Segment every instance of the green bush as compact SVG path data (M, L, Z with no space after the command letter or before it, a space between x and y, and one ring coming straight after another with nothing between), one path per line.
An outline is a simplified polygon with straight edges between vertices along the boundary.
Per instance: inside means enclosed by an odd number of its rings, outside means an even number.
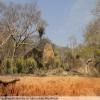
M13 72L13 70L12 59L8 58L9 59L5 59L4 62L4 72L7 74L12 74Z
M25 66L25 62L24 58L20 57L22 58L18 58L17 57L16 62L17 73L25 73L26 71Z
M37 68L37 64L35 60L33 60L35 59L31 57L26 59L25 59L21 57L22 58L18 58L17 57L16 62L17 73L33 73L35 69L36 71Z
M70 64L68 63L63 63L62 65L63 69L67 71L70 70Z
M34 58L30 57L31 58L27 58L25 62L26 62L26 66L25 64L27 71L27 73L33 73L33 71L37 69L37 64Z
M62 66L62 62L61 58L60 53L57 49L54 49L55 56L54 63L55 65L53 66L57 67L61 67Z
M60 58L58 57L56 57L54 61L55 65L55 67L61 67L61 65L62 63Z
M94 56L100 56L100 49L95 47L85 47L80 50L80 55L86 59L87 58Z

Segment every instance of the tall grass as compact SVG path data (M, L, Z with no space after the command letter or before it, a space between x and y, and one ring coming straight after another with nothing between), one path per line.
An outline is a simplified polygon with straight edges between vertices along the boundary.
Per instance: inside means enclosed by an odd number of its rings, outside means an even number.
M55 95L60 96L97 96L95 95L99 96L100 94L100 78L94 78L78 77L77 76L73 77L69 76L71 77L33 77L29 76L31 77L25 76L27 77L20 77L20 81L18 81L18 82L14 84L10 84L6 87L0 86L0 96L7 94L5 95L10 96L57 96ZM96 82L93 82L94 81Z

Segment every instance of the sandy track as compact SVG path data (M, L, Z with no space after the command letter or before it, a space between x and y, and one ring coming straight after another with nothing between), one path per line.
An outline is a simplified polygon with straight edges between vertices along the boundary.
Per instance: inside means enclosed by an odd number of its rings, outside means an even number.
M100 96L100 78L84 77L73 76L61 77L41 77L25 76L20 77L22 76L16 78L20 78L20 82L19 80L16 84L11 84L6 86L8 87L2 87L4 86L0 85L0 95L11 95L18 96L16 95L23 96L25 95L30 96L53 96L57 95L62 96L77 96L81 95L84 96L88 95L89 96L93 96L97 95ZM11 79L11 76L0 76L0 79L5 80L9 80L10 77ZM13 78L15 78L14 76Z

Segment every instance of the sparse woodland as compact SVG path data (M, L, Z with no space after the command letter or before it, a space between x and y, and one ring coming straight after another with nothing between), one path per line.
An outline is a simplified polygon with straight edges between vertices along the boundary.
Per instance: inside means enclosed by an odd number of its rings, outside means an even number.
M38 7L35 1L29 4L22 4L24 5L12 3L8 5L7 5L2 2L0 2L0 74L26 74L43 75L47 75L51 74L56 75L66 75L73 74L84 75L88 75L99 76L100 74L100 4L99 0L98 1L96 8L93 12L94 18L87 26L84 32L84 40L83 44L81 44L77 46L75 46L74 37L72 40L73 44L72 47L61 47L57 46L44 36L45 33L46 35L45 29L47 25L47 24L41 15L41 11Z

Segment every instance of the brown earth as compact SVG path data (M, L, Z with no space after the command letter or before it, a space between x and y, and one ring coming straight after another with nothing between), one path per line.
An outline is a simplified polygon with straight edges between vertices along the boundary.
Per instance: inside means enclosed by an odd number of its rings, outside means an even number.
M0 95L5 95L10 96L14 95L15 96L39 96L37 95L42 96L56 96L54 95L61 96L81 96L79 95L84 96L100 96L100 78L86 77L72 76L68 76L64 77L60 76L54 77L56 76L46 77L41 77L25 76L12 76L14 77L8 76L0 76L0 80L6 80L6 81L12 78L18 78L21 80L19 81L14 84L8 84L5 88L1 83L0 88Z

